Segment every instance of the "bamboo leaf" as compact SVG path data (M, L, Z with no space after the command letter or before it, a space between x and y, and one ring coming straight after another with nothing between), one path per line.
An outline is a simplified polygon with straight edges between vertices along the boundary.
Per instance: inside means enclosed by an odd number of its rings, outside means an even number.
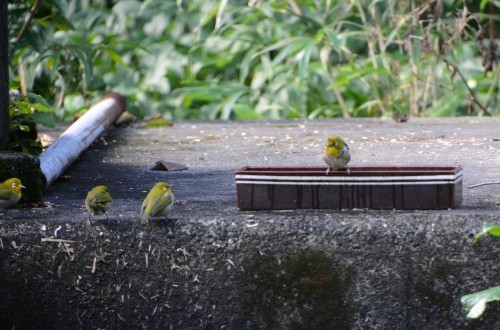
M111 60L121 65L125 65L124 61L123 61L121 56L116 52L113 50L108 48L104 48L103 50L108 56Z
M228 97L221 103L222 108L221 111L221 116L220 118L224 120L228 120L229 119L234 105L242 95L246 94L244 93L246 92L242 91Z
M460 93L454 93L440 99L429 108L425 111L431 116L436 117L442 117L453 116L457 114L463 106L464 96Z
M291 37L293 38L288 38L277 42L271 45L266 47L253 55L253 58L256 58L263 54L268 53L287 46L294 43L304 39L303 37Z
M265 117L260 113L259 113L246 104L240 104L236 103L233 107L233 111L235 114L237 119L244 120L249 120L262 119Z
M85 86L87 89L90 84L92 77L92 63L89 58L88 53L84 50L74 49L74 54L78 59L82 67L84 74Z
M491 0L481 0L480 7L480 11L482 11L483 12L486 6Z

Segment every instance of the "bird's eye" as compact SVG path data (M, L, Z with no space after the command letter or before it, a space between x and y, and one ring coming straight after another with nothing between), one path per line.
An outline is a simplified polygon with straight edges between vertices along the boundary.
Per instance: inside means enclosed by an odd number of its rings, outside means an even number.
M165 186L164 185L163 190L167 191L165 190L168 190L168 188L169 187Z
M16 187L16 183L12 183L12 187L15 188Z
M336 142L335 140L334 145L337 146L338 144L337 140Z

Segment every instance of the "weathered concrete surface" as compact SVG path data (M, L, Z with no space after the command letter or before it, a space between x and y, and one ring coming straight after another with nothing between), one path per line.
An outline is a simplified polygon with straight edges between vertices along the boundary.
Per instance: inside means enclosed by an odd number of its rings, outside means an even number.
M22 328L35 327L126 328L143 326L150 328L238 328L371 329L500 328L500 303L490 304L483 318L476 321L465 321L459 300L462 295L500 284L500 240L488 236L472 247L472 238L486 222L500 222L500 185L490 185L469 189L468 185L500 180L500 119L463 118L440 120L415 120L402 124L379 120L356 120L214 123L180 122L169 128L141 129L137 128L115 129L89 149L45 195L49 208L0 210L0 326ZM326 136L334 133L345 137L353 150L352 165L462 165L465 171L462 208L444 211L328 211L238 212L233 172L245 165L321 165L321 147ZM178 201L169 224L143 228L134 225L142 200L154 183L161 180L171 182ZM83 200L88 190L96 184L108 184L114 199L110 213L111 223L88 226ZM187 165L189 170L181 172L154 172L149 170L158 159ZM42 237L54 236L73 242L41 242ZM169 225L174 227L175 237L167 236Z

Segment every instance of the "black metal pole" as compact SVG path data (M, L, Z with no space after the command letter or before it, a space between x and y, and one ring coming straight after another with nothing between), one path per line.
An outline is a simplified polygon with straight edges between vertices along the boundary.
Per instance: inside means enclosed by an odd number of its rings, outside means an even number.
M8 146L9 132L9 86L8 53L8 0L0 0L0 150L6 150Z

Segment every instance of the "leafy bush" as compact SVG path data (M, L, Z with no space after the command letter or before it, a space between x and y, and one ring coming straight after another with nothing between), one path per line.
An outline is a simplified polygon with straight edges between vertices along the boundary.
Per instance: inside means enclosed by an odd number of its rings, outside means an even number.
M53 115L54 110L43 97L33 93L29 93L26 95L22 95L18 92L19 86L18 82L12 81L9 85L10 92L9 113L10 124L9 131L9 150L23 152L29 154L33 154L37 155L41 153L42 149L41 143L37 141L37 128L36 124L42 124L48 127L55 127Z
M41 95L54 105L60 118L70 118L109 91L115 91L127 96L129 110L139 117L159 113L168 118L229 119L347 117L354 116L388 116L398 113L420 116L450 116L470 114L498 114L500 71L496 62L497 31L488 28L500 19L498 1L429 1L363 0L337 1L307 0L240 1L214 0L175 1L156 0L137 1L20 0L9 3L10 19L12 68L25 88ZM31 8L38 7L31 23L22 38L18 38Z

